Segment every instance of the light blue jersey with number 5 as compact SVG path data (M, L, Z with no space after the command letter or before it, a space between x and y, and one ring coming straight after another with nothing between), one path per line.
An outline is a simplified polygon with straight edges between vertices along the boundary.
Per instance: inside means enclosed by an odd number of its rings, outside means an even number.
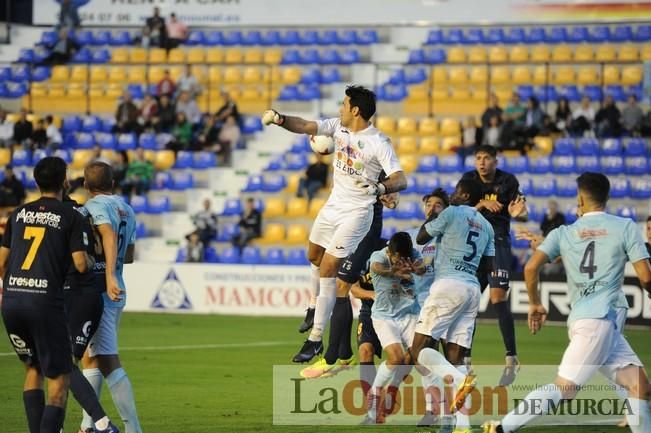
M639 229L631 219L619 217L602 212L591 212L584 215L571 225L557 228L550 232L539 248L551 261L561 256L566 271L571 310L567 323L586 318L614 318L613 307L618 306L624 278L625 264L628 260L632 263L649 258Z
M136 222L134 210L119 196L115 195L97 195L86 202L85 206L92 218L93 224L95 227L105 224L110 224L117 237L117 253L116 274L121 287L126 290L122 274L126 254L128 246L134 244L136 239ZM100 241L100 237L96 236L97 241L96 250L98 254L98 258L94 271L98 276L98 283L104 287L104 297L105 305L110 305L114 307L124 307L126 300L126 294L122 295L122 300L117 302L111 301L106 293L105 276L106 265L104 255Z

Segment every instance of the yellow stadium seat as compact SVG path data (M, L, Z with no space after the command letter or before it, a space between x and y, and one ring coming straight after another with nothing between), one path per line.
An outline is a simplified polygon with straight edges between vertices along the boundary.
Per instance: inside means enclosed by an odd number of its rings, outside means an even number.
M141 66L133 66L128 69L128 74L127 81L130 83L146 83L146 73L145 67ZM112 70L116 67L112 67L111 74L115 72ZM119 81L109 80L112 82L117 82ZM124 73L123 69L120 75ZM122 79L120 82L125 81Z
M42 97L46 96L47 92L47 87L46 87L40 83L32 83L31 87L30 88L30 93L32 97Z
M25 203L29 203L37 200L41 197L40 193L36 191L28 191L26 192Z
M191 64L199 64L204 63L205 59L205 50L202 48L194 47L189 50L187 54L187 62Z
M158 64L167 62L167 53L165 49L161 48L153 48L149 50L149 54L148 59L149 63L153 63ZM133 58L135 48L132 52L132 62L134 62Z
M68 87L67 89L66 96L70 98L80 98L85 96L86 92L85 85L82 83L71 83Z
M72 161L69 168L76 169L81 169L85 168L90 161L93 156L93 150L74 150L72 157Z
M488 99L488 94L487 90L485 86L481 86L483 87L476 87L472 90L471 97L472 100L478 102L486 102Z
M512 47L509 53L509 58L510 62L515 63L523 63L529 61L529 48L524 45L517 45Z
M416 101L416 100L420 101L427 100L429 95L429 88L426 82L422 84L412 85L407 88L408 92L408 99L412 101Z
M534 139L534 149L544 154L550 154L553 149L553 141L551 137L536 136Z
M59 85L51 85L48 90L48 97L51 98L60 98L64 97L65 92L65 88L63 86Z
M191 68L191 73L197 80L200 84L205 84L207 81L207 76L206 69L204 66L200 65L192 65Z
M265 201L265 205L264 216L266 218L276 218L284 216L285 212L285 200L278 198L270 198Z
M397 144L396 151L399 155L408 154L413 154L417 153L418 149L418 143L416 137L412 136L403 136L398 140Z
M489 53L488 59L490 63L506 63L509 59L509 54L505 47L501 46L494 46L490 48Z
M640 48L640 60L645 61L650 61L651 59L651 44L645 44L644 46Z
M93 83L90 87L89 92L88 90L90 98L100 98L104 96L104 84L97 83Z
M487 83L488 79L488 70L486 66L475 66L471 68L470 75L470 83L477 85L483 85Z
M419 160L417 155L412 154L408 155L403 155L399 156L399 160L404 173L408 174L415 172L418 166Z
M129 50L126 48L115 48L112 50L111 57L111 62L116 63L127 63L129 60Z
M557 68L553 72L553 79L555 84L563 84L565 85L574 84L575 78L575 72L573 67L569 66L562 66Z
M243 59L243 54L240 48L231 48L226 51L224 59L225 63L230 64L237 64L242 63Z
M257 84L262 82L262 73L258 67L247 67L244 71L242 79L243 83L248 84Z
M513 93L513 91L511 87L498 87L492 90L495 94L502 105L507 103L510 99Z
M432 73L430 77L430 81L433 86L437 87L445 85L448 81L448 77L447 68L439 66L435 66Z
M185 70L185 66L172 66L168 68L168 69L171 79L176 82L183 74Z
M552 54L552 62L571 62L573 58L572 53L572 48L568 45L562 44L554 47Z
M88 78L88 67L80 65L76 65L72 67L70 73L69 82L86 82Z
M532 83L536 85L543 85L548 84L551 79L551 72L546 65L540 65L534 67L533 72Z
M450 89L450 93L451 99L457 102L464 101L468 101L471 99L471 95L469 87L465 86L459 87L454 87Z
M471 63L486 63L487 57L486 51L483 46L474 46L470 48L468 55L468 61ZM448 58L448 62L450 62L449 60Z
M224 60L224 53L222 49L220 48L209 48L206 53L206 57L205 61L208 63L222 63Z
M427 137L422 137L419 148L419 154L424 155L433 155L438 153L440 149L439 144L439 139L433 136L429 136Z
M69 71L67 66L60 65L52 67L52 71L50 81L53 82L67 82L69 78Z
M431 93L432 101L436 102L439 101L444 101L448 99L449 97L449 90L447 86L443 88L437 87L433 88Z
M242 80L242 76L241 71L239 67L227 67L224 71L223 81L227 84L239 84Z
M229 85L231 86L226 86L224 87L224 91L228 94L230 98L234 100L238 100L241 96L241 89L237 86Z
M462 146L460 134L456 136L444 137L441 143L440 152L442 154L447 154L456 152L458 148Z
M530 59L533 62L547 62L550 58L550 51L548 46L544 45L536 45L531 48Z
M169 150L160 150L155 153L154 164L155 170L167 170L171 169L175 162L175 156L173 151Z
M609 65L604 66L603 78L604 84L609 85L620 84L620 72L618 66Z
M173 64L181 64L186 62L186 54L184 50L179 48L174 48L176 49L171 49L168 54L168 57L167 62Z
M438 132L438 121L433 118L424 118L419 121L418 127L418 132L420 136L435 136ZM422 147L422 141L421 144Z
M324 205L326 201L325 199L321 198L315 198L310 202L309 209L309 217L314 220L317 216L319 212Z
M613 45L607 44L605 45L601 45L597 47L595 55L595 60L602 62L611 62L616 60L617 56L617 50Z
M456 136L460 135L461 131L461 127L459 121L454 118L444 118L441 122L440 129L441 135L445 137L452 136Z
M596 67L590 66L581 66L577 74L576 80L578 84L583 85L595 85L600 84L600 78Z
M463 47L453 47L447 50L447 63L466 63L466 55L465 51Z
M511 72L509 66L493 66L490 70L490 80L492 85L503 85L510 84L511 80Z
M282 60L283 53L281 49L277 48L271 48L264 51L263 60L264 64L276 65L280 64Z
M265 244L269 244L280 243L284 240L285 236L285 226L282 224L271 223L266 225L263 232L263 237L256 239L256 243Z
M283 69L281 73L282 75L282 84L296 84L300 81L301 77L301 72L300 68L296 67L288 67Z
M132 48L129 53L129 61L132 63L146 63L148 59L148 53L146 49L142 48ZM152 51L157 49L159 53L161 49L165 54L165 50L158 48L153 48Z
M398 120L397 127L397 131L398 135L412 135L416 134L417 130L417 123L416 119L407 117L403 117Z
M284 191L291 194L295 194L297 191L300 180L303 175L302 173L291 173L287 178L287 185Z
M150 66L147 74L149 83L156 84L164 78L165 68L161 66Z
M516 85L529 84L532 82L531 71L528 66L517 66L513 69L512 78L512 82Z
M127 79L127 70L122 66L111 66L109 70L108 79L108 83L124 83ZM129 79L128 81L133 83L140 82L140 78L143 82L145 78L144 71L144 67L132 67L128 69L129 75ZM136 76L131 79L131 73L137 68L142 72L142 76ZM101 80L96 80L92 79L93 83L102 84Z
M109 98L117 98L122 96L124 92L124 86L120 84L116 83L112 83L107 87L105 95Z
M264 58L262 49L256 48L250 48L245 52L244 57L244 63L253 64L257 64L262 63Z
M588 45L581 45L575 48L574 55L574 62L589 62L593 60L594 54L592 46Z
M76 192L70 194L70 198L76 202L81 205L85 204L88 199L88 195L84 192Z
M107 69L103 66L91 66L90 71L90 79L91 83L106 83L108 80Z
M621 83L624 85L636 85L642 83L643 74L642 67L636 65L634 66L623 66L621 74Z
M18 122L20 119L20 114L18 113L7 113L6 118L7 121L14 123Z
M458 66L454 67L451 67L449 71L449 80L450 84L457 85L462 85L467 84L468 80L468 72L466 68L467 67Z
M261 95L258 89L254 86L247 86L241 90L241 99L244 101L252 102L256 101L260 101L262 100Z
M396 131L396 123L394 118L386 116L381 116L376 118L376 126L379 130L388 135L393 135Z
M280 68L276 67L272 67L270 68L264 68L262 74L264 83L272 83L275 85L280 85L282 82L282 73Z
M633 44L624 44L619 47L617 51L618 56L618 60L623 61L635 61L639 60L639 51L637 46Z
M308 240L308 231L304 224L292 224L288 227L287 234L287 238L285 239L285 243L294 245L297 244L305 244Z
M7 148L0 148L0 165L3 166L10 164L11 160L11 149Z
M307 217L308 213L308 203L307 199L303 198L293 198L288 201L287 205L287 209L285 215L288 218L292 218Z
M212 85L218 84L222 82L223 75L222 77L223 68L219 66L211 66L209 69L209 74L208 72L209 79L209 83Z

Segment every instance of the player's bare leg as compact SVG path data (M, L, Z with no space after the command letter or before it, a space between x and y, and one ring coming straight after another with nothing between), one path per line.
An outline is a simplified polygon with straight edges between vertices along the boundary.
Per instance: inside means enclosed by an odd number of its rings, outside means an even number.
M360 365L360 380L364 396L364 400L366 400L368 393L375 379L376 373L375 362L374 364L375 349L371 343L362 343L358 349L358 354Z
M69 374L62 374L55 377L46 379L47 385L47 403L43 410L40 433L58 433L62 430L65 416L65 411L69 386Z
M38 369L26 365L26 373L23 390L23 400L28 423L29 433L39 433L43 412L45 405L45 396L43 388L43 378Z
M387 356L387 360L381 364L378 368L376 376L367 398L367 404L368 412L363 424L375 424L384 422L385 414L385 409L383 401L383 396L386 386L393 380L395 375L399 375L401 381L404 376L403 374L405 359L405 354L401 343L394 343L383 348Z

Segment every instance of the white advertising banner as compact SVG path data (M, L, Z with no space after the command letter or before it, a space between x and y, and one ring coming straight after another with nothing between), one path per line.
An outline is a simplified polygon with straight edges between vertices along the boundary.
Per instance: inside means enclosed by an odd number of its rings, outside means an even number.
M151 14L153 6L158 6L166 17L174 11L181 20L192 26L265 26L276 25L297 26L388 25L411 24L433 25L446 24L482 24L497 23L617 20L645 20L651 16L651 1L632 2L620 0L579 0L565 1L555 0L358 0L281 0L277 1L265 0L71 0L80 7L79 11L83 25L118 25L131 26L142 25ZM50 25L55 23L60 6L60 0L34 0L33 23L37 25Z

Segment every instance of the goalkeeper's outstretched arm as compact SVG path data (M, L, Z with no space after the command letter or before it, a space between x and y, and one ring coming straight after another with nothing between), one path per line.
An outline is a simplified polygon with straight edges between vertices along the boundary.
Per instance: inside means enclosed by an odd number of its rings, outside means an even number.
M299 117L283 115L274 110L270 109L265 111L263 114L262 119L263 124L268 125L273 124L280 126L289 131L300 134L316 135L318 131L318 127L317 122L303 119Z

